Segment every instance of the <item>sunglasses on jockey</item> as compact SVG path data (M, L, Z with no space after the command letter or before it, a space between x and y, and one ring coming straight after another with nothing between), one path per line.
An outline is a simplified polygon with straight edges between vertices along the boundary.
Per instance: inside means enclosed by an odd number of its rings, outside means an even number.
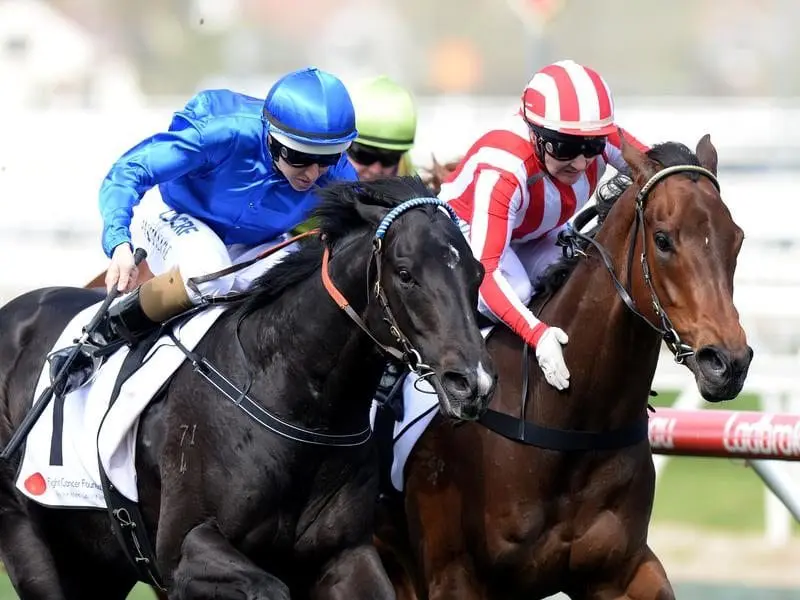
M563 161L571 161L581 155L587 158L592 158L603 153L606 147L606 136L588 137L574 136L552 132L535 125L529 124L532 129L539 139L544 151L556 160Z
M353 142L347 151L348 155L352 160L361 165L369 166L377 162L384 168L394 167L398 165L405 151L390 150L377 148L364 145L357 142Z
M270 152L274 159L282 158L289 165L296 168L304 168L315 164L321 167L330 167L336 165L341 158L342 153L328 154L310 154L298 151L288 147L275 140L272 136L268 136L268 143Z

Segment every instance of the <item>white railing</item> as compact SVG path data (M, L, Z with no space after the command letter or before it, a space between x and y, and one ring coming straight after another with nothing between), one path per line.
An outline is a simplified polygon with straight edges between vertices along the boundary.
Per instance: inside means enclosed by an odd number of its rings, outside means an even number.
M653 386L659 392L678 390L679 394L671 409L658 409L651 421L651 442L654 447L654 461L658 482L672 456L726 455L730 458L745 459L766 485L765 494L765 539L774 546L787 544L792 536L791 524L794 519L800 520L800 462L779 462L779 459L797 461L800 457L800 354L769 354L762 348L756 348L756 354L742 393L758 394L765 415L776 415L762 420L755 435L759 437L748 443L739 443L733 438L730 417L737 418L735 413L719 413L719 419L710 420L699 410L708 404L700 395L692 375L686 368L675 364L670 355L664 354L660 360ZM774 456L768 456L770 452L747 452L748 448L760 445L765 448L778 446ZM735 400L730 404L735 412ZM730 451L735 446L739 451ZM781 456L781 448L786 454Z

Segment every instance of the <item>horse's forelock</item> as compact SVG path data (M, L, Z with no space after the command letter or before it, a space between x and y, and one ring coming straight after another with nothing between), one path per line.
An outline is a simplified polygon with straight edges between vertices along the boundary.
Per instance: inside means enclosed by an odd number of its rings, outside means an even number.
M655 145L645 153L650 159L655 161L663 167L686 165L700 166L699 160L695 153L682 143L674 142L667 142ZM696 173L687 172L686 175L695 181L701 176Z

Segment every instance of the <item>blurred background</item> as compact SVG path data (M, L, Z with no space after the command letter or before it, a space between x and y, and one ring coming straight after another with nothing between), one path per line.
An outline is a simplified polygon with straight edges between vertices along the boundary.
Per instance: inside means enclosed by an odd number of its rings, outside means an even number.
M616 98L618 121L646 143L677 140L692 147L707 132L718 149L723 196L746 235L736 277L736 302L756 354L746 392L724 408L800 413L800 187L800 40L800 3L795 0L535 0L11 0L0 0L0 304L33 287L58 284L83 285L105 267L96 201L99 184L114 160L127 148L168 125L171 116L196 90L223 86L261 97L283 73L308 64L331 70L348 82L384 72L414 90L420 114L414 159L420 167L459 156L484 131L517 107L521 91L535 69L567 57L596 68L610 83ZM800 598L800 530L743 461L682 458L659 460L659 486L651 537L681 597L736 600ZM655 385L661 403L700 408L692 379L664 358ZM799 487L800 475L793 465L781 465Z

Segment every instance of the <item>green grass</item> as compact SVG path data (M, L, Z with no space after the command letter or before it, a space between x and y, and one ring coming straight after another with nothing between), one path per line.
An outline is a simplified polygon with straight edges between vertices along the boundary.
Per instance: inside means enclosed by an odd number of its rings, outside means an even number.
M764 485L754 471L746 466L743 460L714 458L672 457L665 469L659 482L654 508L653 524L676 523L724 531L747 532L758 532L764 530ZM705 405L702 410L761 410L759 397L751 395L743 395L731 402ZM653 399L653 406L670 406L676 398L676 394L664 393ZM795 523L794 531L800 534L800 527Z
M14 591L7 576L0 570L0 600L18 600L18 597ZM128 597L128 600L154 600L155 596L149 587L139 583Z

